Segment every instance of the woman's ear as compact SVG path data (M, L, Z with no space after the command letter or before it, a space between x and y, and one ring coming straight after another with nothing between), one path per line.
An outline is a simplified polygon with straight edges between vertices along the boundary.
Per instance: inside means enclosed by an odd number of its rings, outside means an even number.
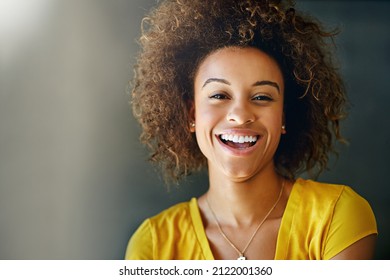
M194 101L189 101L188 106L188 114L190 122L189 125L189 129L191 133L194 133L195 131L195 106Z
M282 125L281 130L281 134L285 134L287 133L286 128L286 127L285 123L286 125L285 114L283 110Z

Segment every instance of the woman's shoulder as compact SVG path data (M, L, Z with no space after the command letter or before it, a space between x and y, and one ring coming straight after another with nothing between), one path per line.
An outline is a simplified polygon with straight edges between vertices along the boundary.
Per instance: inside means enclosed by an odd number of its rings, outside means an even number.
M190 229L192 222L190 208L197 203L195 197L190 201L178 203L143 221L143 222L134 233L130 239L126 253L126 259L171 259L169 248L175 246L174 242L180 238L186 230Z
M298 178L294 184L293 190L301 199L306 200L321 200L325 205L331 201L338 202L341 198L342 200L357 201L363 200L365 199L361 196L350 187L346 185L329 183L315 181Z
M310 216L317 217L322 217L323 221L327 220L332 221L339 219L342 221L352 217L354 217L358 220L362 217L366 217L373 226L375 222L375 219L370 205L367 200L350 187L345 185L324 183L311 180L300 179L296 180L290 196L290 203L293 207L294 211L299 212L307 218Z
M168 224L173 224L182 223L183 221L190 220L191 216L190 209L194 204L197 205L196 198L192 198L190 201L180 202L169 207L163 210L157 214L147 219L152 227L164 227Z
M349 186L338 184L332 184L299 178L295 182L292 189L285 212L282 223L279 241L280 253L277 257L295 259L330 259L355 242L368 235L377 233L375 217L369 203Z

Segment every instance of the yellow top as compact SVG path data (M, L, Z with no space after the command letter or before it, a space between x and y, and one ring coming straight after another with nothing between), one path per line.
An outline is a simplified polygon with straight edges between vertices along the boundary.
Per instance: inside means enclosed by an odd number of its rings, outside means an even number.
M374 215L368 202L347 186L320 183L309 180L297 179L293 186L280 226L276 247L275 259L330 259L349 246L362 238L371 234L378 234ZM214 260L203 225L196 198L192 198L189 202L180 203L151 218L145 220L131 238L128 245L125 258L136 260L166 260L170 259L183 260Z

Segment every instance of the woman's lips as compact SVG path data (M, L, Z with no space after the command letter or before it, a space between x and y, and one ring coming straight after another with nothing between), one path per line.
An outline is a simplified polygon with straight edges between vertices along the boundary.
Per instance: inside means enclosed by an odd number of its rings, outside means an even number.
M247 135L227 134L220 134L219 137L223 144L224 144L232 148L243 150L255 145L257 141L258 137L259 136Z
M252 151L256 149L257 145L261 139L261 135L255 135L251 133L245 134L224 133L222 134L216 135L217 141L221 144L222 148L232 155L237 156L244 156L251 153Z

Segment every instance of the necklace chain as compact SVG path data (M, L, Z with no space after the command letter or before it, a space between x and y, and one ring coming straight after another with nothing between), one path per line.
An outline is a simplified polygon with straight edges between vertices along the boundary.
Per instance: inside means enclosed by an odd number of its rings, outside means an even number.
M242 251L239 250L226 235L223 231L219 223L215 213L212 208L209 202L208 195L206 195L206 201L215 221L217 226L220 233L229 244L238 254L239 255L238 260L244 260L247 258L243 255L253 240L258 231L262 225L274 209L278 203L282 195L285 183L285 180L283 180L282 186L278 197L276 201L272 207L270 209L261 222L260 222L250 238L246 245Z

